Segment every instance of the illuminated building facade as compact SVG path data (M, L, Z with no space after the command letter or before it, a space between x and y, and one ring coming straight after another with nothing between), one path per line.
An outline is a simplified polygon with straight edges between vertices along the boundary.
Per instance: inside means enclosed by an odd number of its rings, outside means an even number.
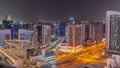
M5 19L2 21L2 25L3 29L10 29L11 28L11 24L14 22L10 19L12 18L8 15L5 15Z
M90 33L89 35L90 30L89 27L90 25L86 22L82 22L81 25L82 29L81 27L82 31L82 42L85 42L90 39L89 38Z
M58 24L56 23L52 23L51 26L52 30L51 31L53 36L56 37L58 32L57 29L58 31Z
M38 37L37 40L38 38L38 43L42 43L42 25L38 23L39 24L34 24L32 27L33 31L38 33Z
M58 24L58 36L60 37L64 37L65 36L65 32L66 24L65 22L61 22L59 23Z
M72 46L76 46L81 45L82 41L81 43L82 37L82 33L81 29L82 31L81 26L80 24L68 24L66 28L66 38L68 42L68 45Z
M120 12L112 11L107 11L106 16L106 32L107 36L106 34L107 42L107 48L108 52L116 53L120 53Z
M14 37L14 28L13 21L11 19L10 15L5 15L5 19L3 20L2 25L3 29L11 29L11 39L15 38Z
M51 26L49 25L42 25L42 43L45 45L49 45L51 42Z
M104 37L104 24L101 22L91 22L89 25L89 38L92 42L93 41L97 43L101 42Z
M23 21L18 21L14 23L14 37L17 38L18 36L18 29L23 29Z
M38 38L38 43L45 45L49 45L50 42L51 44L51 26L50 25L38 23L39 24L34 24L33 26L33 30L35 33L36 31L38 35L37 40Z

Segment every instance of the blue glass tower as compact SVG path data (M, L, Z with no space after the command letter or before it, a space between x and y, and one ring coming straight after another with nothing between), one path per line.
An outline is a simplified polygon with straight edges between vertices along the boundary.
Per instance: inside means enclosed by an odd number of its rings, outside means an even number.
M61 37L65 36L65 32L66 24L65 22L62 22L58 23L58 36Z
M11 39L14 39L14 26L13 22L10 23L11 35Z
M5 19L3 20L2 25L3 28L1 29L10 29L11 31L11 39L15 38L14 37L14 26L13 22L10 17L9 15L5 15Z

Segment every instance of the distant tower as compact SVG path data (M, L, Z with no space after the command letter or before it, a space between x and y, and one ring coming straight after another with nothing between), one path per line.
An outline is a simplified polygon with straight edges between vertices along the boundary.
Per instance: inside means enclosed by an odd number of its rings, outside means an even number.
M104 37L104 24L101 22L90 22L89 27L89 37L91 40L92 41L97 42L101 42Z
M82 33L81 29L82 31L81 26L80 24L68 24L66 28L66 38L68 42L68 45L71 46L77 46L82 44Z
M5 15L5 18L2 23L3 27L3 29L10 29L10 24L14 22L12 21L10 15Z
M42 25L42 43L45 45L49 45L51 42L51 26L49 25Z
M42 35L43 37L42 32L42 25L38 24L37 26L38 38L38 42L41 43L42 43Z
M51 29L52 35L54 38L57 37L58 33L58 24L56 23L52 23L51 25L52 31Z
M36 31L38 35L37 39L38 41L38 43L42 43L42 35L43 37L42 32L42 25L40 24L34 24L33 26L33 30L35 33Z
M10 15L5 15L5 18L2 23L3 27L3 29L11 29L11 39L15 38L14 37L14 28L13 21L11 19Z
M106 31L107 45L107 51L111 53L119 53L120 55L120 12L112 11L107 11L106 16Z
M65 22L61 22L59 23L58 24L58 36L60 37L64 37L66 32L65 33L66 23Z
M90 39L89 37L90 33L89 35L90 32L90 28L89 30L90 26L89 28L90 24L86 21L82 21L81 25L82 33L82 41L85 42Z

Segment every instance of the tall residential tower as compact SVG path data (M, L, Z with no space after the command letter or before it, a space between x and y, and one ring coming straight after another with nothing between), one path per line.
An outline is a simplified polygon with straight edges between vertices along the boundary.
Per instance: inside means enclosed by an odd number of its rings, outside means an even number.
M107 48L108 52L116 53L120 53L120 12L112 11L107 11L106 16L106 32L107 36L106 34L107 40Z
M82 33L81 29L82 31L81 26L80 24L68 24L66 28L66 38L68 42L68 45L73 46L77 46L82 44Z
M51 26L49 25L42 25L42 43L45 45L49 45L51 42Z

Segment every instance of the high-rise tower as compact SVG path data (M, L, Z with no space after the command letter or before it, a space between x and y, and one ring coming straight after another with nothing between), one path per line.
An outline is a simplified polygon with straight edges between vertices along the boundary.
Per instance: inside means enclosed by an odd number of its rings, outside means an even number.
M107 42L107 48L108 52L116 53L120 53L120 12L112 11L107 11L106 16L106 32L107 36L106 34Z

